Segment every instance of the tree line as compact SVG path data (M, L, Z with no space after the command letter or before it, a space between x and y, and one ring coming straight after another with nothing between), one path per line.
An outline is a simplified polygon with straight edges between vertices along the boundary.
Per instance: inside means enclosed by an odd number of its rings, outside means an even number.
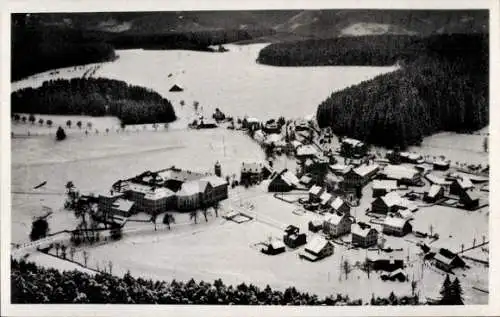
M368 143L390 147L397 146L401 148L420 143L424 137L440 131L471 132L487 125L489 121L489 107L488 88L489 84L488 47L487 37L483 35L445 35L437 37L432 37L411 45L412 50L407 50L400 69L392 73L381 75L373 79L334 93L318 106L317 118L320 128L331 127L333 132L339 135L345 135L359 139Z
M268 285L262 289L252 284L243 283L236 286L225 285L221 279L216 280L212 283L202 281L198 282L192 279L186 282L173 280L169 283L162 281L153 281L152 279L134 278L128 271L123 277L119 277L103 273L92 275L75 270L62 272L56 269L40 267L33 263L22 260L11 259L11 300L13 304L32 303L90 303L95 304L104 303L127 304L186 304L239 305L363 305L362 300L353 300L348 297L339 294L321 298L316 295L298 291L295 287L290 287L283 291L273 289ZM372 305L418 305L418 298L409 296L396 297L392 292L386 301L383 297L371 300Z
M163 122L172 122L177 118L170 102L159 94L149 89L137 86L130 85L123 81L100 78L74 78L69 80L61 79L46 81L38 88L25 88L11 93L11 112L71 115L84 115L97 116L112 115L118 117L124 125Z

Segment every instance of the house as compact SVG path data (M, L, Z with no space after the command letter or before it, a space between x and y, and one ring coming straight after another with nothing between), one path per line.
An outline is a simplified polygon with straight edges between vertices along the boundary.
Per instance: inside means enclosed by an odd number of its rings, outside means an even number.
M352 169L344 175L344 184L349 187L354 187L363 186L369 182L371 178L375 176L379 170L379 165L375 164L369 165L362 165L356 168Z
M317 261L333 254L334 252L334 247L333 243L318 235L316 235L308 242L303 251L299 253L299 256L312 262Z
M184 90L180 85L176 84L174 84L169 90L169 92L182 92Z
M373 180L373 186L372 184L373 191L373 195L371 196L375 198L377 197L384 196L389 193L397 189L398 189L397 181L395 180Z
M475 188L470 178L461 176L454 179L453 180L450 186L450 194L460 196L466 192L464 191Z
M340 213L350 215L350 205L344 200L340 197L336 197L332 202L331 200L330 207L332 208L332 212L335 213Z
M109 220L120 225L123 225L127 218L131 216L133 213L134 202L132 201L121 198L119 198L115 200L115 201L112 205L111 212L107 215L108 219Z
M296 150L296 157L300 160L301 160L305 161L306 159L315 157L318 153L317 149L312 145L308 144L309 145L305 145L299 146Z
M387 280L394 281L405 282L407 279L407 277L404 271L400 268L397 269L391 272L382 274L381 276L382 280Z
M315 185L311 187L308 192L309 194L309 201L312 202L319 202L320 200L320 196L323 194L324 190L322 187Z
M353 222L350 216L347 214L334 213L334 214L327 216L324 221L323 228L324 233L332 237L338 237L347 234L351 232L351 226Z
M368 258L368 261L373 270L379 271L380 270L388 272L392 272L399 269L403 269L404 267L404 260L399 258L389 257L380 257L376 256L374 257L372 256Z
M425 202L434 203L444 197L444 189L442 186L434 184L435 185L431 185L431 186L427 192L425 194L423 199Z
M110 193L103 193L98 196L98 209L100 213L104 215L109 214L110 214L114 203L118 198L124 197L124 193L119 192L112 190L108 192Z
M208 129L217 128L218 126L215 120L211 119L201 119L198 123L196 127L198 129Z
M433 169L436 170L444 171L449 169L450 165L450 161L440 160L438 160L433 162Z
M311 176L313 181L317 184L322 184L326 175L328 171L329 162L327 158L319 155L316 155L311 158L307 158L302 164L302 173L307 174Z
M432 171L433 169L434 168L430 165L426 163L422 163L422 164L415 165L415 169L416 169L423 175L427 174L427 173Z
M366 248L373 246L377 244L378 236L378 231L370 226L369 225L356 223L351 226L352 238L352 245L361 247Z
M280 172L275 172L270 176L271 180L268 186L268 192L287 192L300 186L300 182L298 178L292 173L286 169L285 169Z
M309 231L316 233L317 232L321 231L323 228L323 221L320 219L314 219L310 221L309 220L308 227Z
M324 180L324 184L327 190L331 192L335 191L341 188L344 180L343 177L330 173L329 173L325 176Z
M243 129L244 128L251 130L257 130L259 129L261 125L261 121L259 119L251 117L247 118L244 118L242 122Z
M400 196L397 192L390 192L384 196L378 197L372 202L372 206L371 211L374 213L383 214L387 214L391 212L394 212L401 208L401 202L402 198Z
M451 272L453 268L458 268L465 267L465 263L461 257L447 249L441 248L434 256L434 262L435 266L447 272Z
M420 176L419 172L415 169L397 165L387 165L381 172L380 174L384 179L395 180L397 181L398 185L404 185L415 186L421 183Z
M398 217L391 217L389 214L385 219L382 226L383 226L383 233L390 235L401 236L403 236L407 234L412 232L412 225L410 224L408 219L406 219Z
M400 152L399 155L401 159L402 163L403 162L415 164L420 164L424 163L422 156L416 153L404 152Z
M320 199L320 204L323 208L327 206L332 199L333 198L332 194L329 193L325 191L321 194Z
M177 199L177 208L180 210L193 210L198 209L201 205L201 200L200 198L202 190L201 190L198 181L190 181L182 184L181 189L176 193Z
M344 138L342 141L341 145L340 154L345 157L357 157L357 158L365 156L368 150L366 144L358 140L351 138Z
M261 249L261 252L268 255L276 255L285 252L285 245L282 241L276 240L274 240L268 243L267 243L266 247Z
M296 248L306 244L307 241L305 233L300 233L298 227L291 225L289 225L285 230L285 236L284 234L283 240L285 244L286 245L291 248Z
M441 177L428 173L430 174L426 174L425 177L427 180L433 184L449 187L451 184L451 182Z
M208 175L198 180L203 191L202 201L202 205L206 206L210 206L217 202L227 199L228 195L228 182L222 178L214 175Z
M263 128L264 132L265 132L269 134L278 134L281 132L281 128L278 124L273 118L265 123Z
M247 163L243 162L241 167L240 176L240 183L245 184L255 184L259 183L263 180L270 176L272 172L272 168L267 164L252 162L254 163Z
M473 210L479 207L479 194L478 190L474 189L469 189L461 193L460 198L460 203L464 205L464 207L470 210Z

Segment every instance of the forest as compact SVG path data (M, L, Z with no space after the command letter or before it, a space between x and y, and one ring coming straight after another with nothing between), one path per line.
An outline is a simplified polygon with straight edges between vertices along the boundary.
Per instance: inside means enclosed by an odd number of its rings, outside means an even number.
M318 106L317 119L320 127L331 126L335 134L353 137L369 143L389 147L397 146L401 148L420 143L425 136L441 131L471 132L487 125L489 118L489 100L488 95L489 71L488 36L484 34L443 34L427 37L404 36L394 35L372 36L305 41L301 42L269 45L260 52L258 62L284 66L340 65L400 65L400 69L392 73L381 75L373 79L334 93Z
M62 272L51 268L44 268L30 262L11 259L11 300L13 304L38 303L47 303L64 304L68 303L115 304L200 304L225 305L363 305L363 301L349 299L349 297L338 294L321 298L316 295L297 291L296 287L289 287L284 291L274 290L268 285L263 289L251 284L242 283L236 286L226 285L219 279L211 283L202 281L198 282L192 279L186 282L174 280L168 283L164 281L154 281L150 279L134 278L127 272L123 277L119 277L105 273L99 273L92 275L75 270ZM416 296L403 296L399 297L392 293L387 297L372 297L370 305L416 305L421 304Z
M424 137L440 131L451 131L467 133L485 127L489 121L489 109L488 86L489 78L487 38L467 35L442 38L432 38L425 41L426 51L418 56L411 56L400 69L392 73L382 75L373 79L334 93L318 106L317 119L320 127L331 126L335 134L351 136L369 143L389 147L397 146L401 148L421 143Z
M74 78L69 80L60 79L47 81L39 88L25 88L11 93L11 112L30 113L72 115L82 115L99 116L110 115L118 117L124 125L130 124L163 123L175 121L176 117L174 110L170 102L154 91L142 87L130 85L123 81L100 78Z

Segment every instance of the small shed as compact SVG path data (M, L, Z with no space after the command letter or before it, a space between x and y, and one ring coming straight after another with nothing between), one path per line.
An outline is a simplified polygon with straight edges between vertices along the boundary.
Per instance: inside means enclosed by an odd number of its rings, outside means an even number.
M169 92L182 92L184 90L183 87L179 86L181 85L175 84L169 89Z
M261 252L268 255L276 255L285 252L285 245L282 241L276 240L274 240L268 243L267 243L266 247L261 249Z

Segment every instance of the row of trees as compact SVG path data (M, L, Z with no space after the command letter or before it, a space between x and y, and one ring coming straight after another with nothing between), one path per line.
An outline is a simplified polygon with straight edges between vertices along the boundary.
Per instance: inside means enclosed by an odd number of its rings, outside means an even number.
M123 81L100 78L75 78L68 80L61 79L45 81L41 87L35 89L26 87L11 94L11 112L76 115L86 115L97 116L112 115L120 118L123 124L140 124L162 122L172 122L177 118L170 102L159 94L149 89L137 86L130 85ZM68 121L70 127L72 121Z
M290 287L283 291L273 290L269 285L262 289L254 285L241 284L235 287L231 285L227 286L219 279L212 283L191 281L185 282L173 281L169 283L162 281L155 281L132 277L129 272L122 277L99 273L93 276L79 271L61 272L55 269L40 268L36 264L23 261L11 260L11 289L12 303L96 303L147 304L181 304L246 305L362 305L362 300L351 300L347 295L327 296L323 298L308 293L300 292L294 287ZM397 297L392 293L390 303L402 305L407 304L418 304L414 297ZM383 304L383 300L379 298L374 304Z

